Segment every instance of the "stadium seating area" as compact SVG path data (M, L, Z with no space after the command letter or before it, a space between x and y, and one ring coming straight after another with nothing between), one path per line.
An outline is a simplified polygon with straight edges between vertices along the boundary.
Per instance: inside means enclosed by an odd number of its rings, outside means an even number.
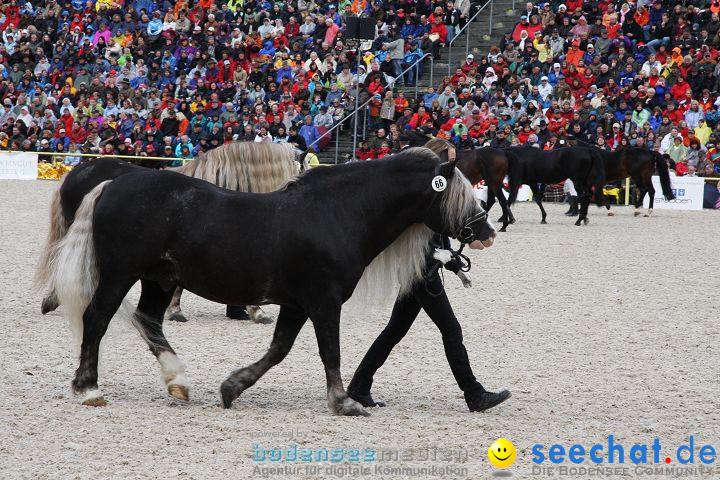
M356 153L361 160L382 157L398 148L398 136L404 128L450 139L461 148L526 144L550 148L578 139L612 150L627 145L644 145L670 155L679 174L720 175L719 51L720 41L720 0L715 0L700 7L665 1L614 4L576 0L518 4L518 23L507 30L487 53L470 55L448 76L416 98L407 98L395 87L419 81L412 71L399 79L398 73L428 52L441 62L443 47L468 20L472 7L469 1L354 0L337 2L302 0L275 2L252 0L86 0L31 2L10 0L0 7L0 95L0 148L11 150L191 158L199 152L236 140L293 142L300 150L324 148L330 139L322 134L353 109L355 95L370 102L367 122L372 133ZM345 17L360 14L376 19L376 40L361 45L361 71L355 72L358 50L344 35ZM81 158L69 156L66 163L78 163ZM168 162L147 162L158 167Z

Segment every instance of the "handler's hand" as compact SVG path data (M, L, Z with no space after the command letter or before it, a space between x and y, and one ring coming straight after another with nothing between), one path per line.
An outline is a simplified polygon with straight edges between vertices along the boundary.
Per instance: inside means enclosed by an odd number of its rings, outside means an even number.
M449 250L441 249L435 249L435 251L433 254L433 258L445 264L452 260L452 254Z

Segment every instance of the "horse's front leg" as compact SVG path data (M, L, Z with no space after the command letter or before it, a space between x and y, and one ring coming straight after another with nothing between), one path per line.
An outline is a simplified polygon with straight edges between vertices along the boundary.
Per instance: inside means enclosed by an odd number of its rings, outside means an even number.
M267 352L260 360L249 366L235 371L222 383L220 391L224 408L229 408L234 400L240 396L243 391L257 382L269 369L283 360L290 350L299 332L307 319L307 315L302 311L286 306L282 306L279 313L271 345Z
M362 405L349 397L344 388L340 372L340 359L339 326L341 303L337 302L336 304L328 305L311 313L311 317L314 327L320 355L325 368L327 383L327 392L328 406L332 414L347 416L370 416L369 412L364 409Z

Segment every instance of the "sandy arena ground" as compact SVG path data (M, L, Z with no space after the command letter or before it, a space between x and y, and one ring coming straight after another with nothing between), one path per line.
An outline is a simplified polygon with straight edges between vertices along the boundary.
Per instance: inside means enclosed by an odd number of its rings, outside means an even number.
M378 453L393 448L413 459L354 463L371 469L369 473L349 473L343 478L489 478L495 470L488 461L487 448L501 436L513 441L519 453L509 470L516 479L532 477L532 444L582 445L607 444L608 434L627 448L660 439L663 459L694 435L696 456L701 445L712 444L720 451L718 256L719 212L657 212L653 218L633 218L631 209L618 208L613 218L592 206L590 226L579 228L562 215L561 206L548 205L550 225L540 225L537 207L526 204L515 207L518 222L488 251L472 252L474 288L465 290L454 276L446 275L448 293L464 328L465 340L475 372L486 388L509 387L514 395L508 402L483 414L469 414L444 357L439 332L423 314L375 378L374 396L389 402L388 408L374 409L372 418L332 418L326 408L325 379L311 326L306 324L288 358L248 391L228 411L220 408L218 387L230 371L259 359L268 346L273 327L225 320L222 307L188 294L183 301L190 323L166 325L167 337L187 365L192 384L190 403L184 404L167 396L160 385L158 364L130 325L116 318L104 340L99 385L109 403L105 408L82 407L68 388L77 363L62 314L39 315L40 295L31 290L31 278L47 226L47 206L56 182L0 182L0 191L0 391L0 478L184 478L262 478L263 467L298 466L299 462L252 462L253 447L370 447ZM342 318L343 375L346 385L362 356L389 317L389 309L375 315L347 311ZM331 463L310 463L321 467L315 475L303 465L294 472L265 474L269 478L338 478L339 472L326 470ZM420 459L418 451L426 447L467 453L464 463ZM382 474L375 467L458 467L447 474ZM720 478L717 463L710 478Z

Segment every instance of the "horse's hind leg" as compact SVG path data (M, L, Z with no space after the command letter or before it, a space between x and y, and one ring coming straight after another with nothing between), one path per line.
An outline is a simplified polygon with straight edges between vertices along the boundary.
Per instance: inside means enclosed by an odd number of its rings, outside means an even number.
M500 189L495 196L497 200L500 205L503 212L503 216L501 218L503 225L500 231L505 232L508 225L514 223L514 219L511 211L507 203L507 200L504 195L503 191L501 186Z
M251 320L255 323L262 324L269 324L273 323L273 319L262 310L260 306L248 305L247 304L246 308Z
M234 400L240 396L243 391L257 382L268 370L282 361L289 352L299 332L307 319L307 315L301 311L290 307L282 306L279 313L271 345L267 352L260 360L249 366L235 371L221 384L220 391L224 408L229 408Z
M327 386L327 396L329 409L334 415L355 416L371 416L360 403L350 398L344 389L340 371L340 355L339 332L340 306L329 306L310 314L313 322L320 355L325 367Z
M134 282L129 282L123 285L110 285L101 281L96 290L92 301L83 314L83 332L79 366L76 371L72 386L74 392L82 396L82 404L90 406L102 406L106 404L101 394L97 384L98 375L97 371L100 341L106 332L110 321L118 309L123 299Z
M59 306L59 302L54 291L51 291L43 298L41 308L41 313L44 315L52 311L56 310Z
M187 319L184 315L181 310L180 303L181 296L184 288L178 286L174 291L172 298L168 307L164 314L166 320L170 321L183 322L187 322Z
M162 329L163 319L163 314L174 296L171 290L166 291L156 282L148 280L142 280L142 290L137 309L133 316L133 323L147 344L151 352L156 356L161 367L161 377L170 395L181 400L189 400L189 383L185 373L185 366L177 356L165 337Z
M637 182L637 189L638 191L635 204L635 209L634 216L638 216L642 214L641 210L645 194L648 190L642 182Z
M590 202L590 196L588 191L584 191L583 193L578 192L580 199L580 204L579 215L578 219L575 223L576 226L580 226L582 223L587 224L589 221L587 215Z
M649 195L649 208L647 214L644 216L648 217L652 214L654 206L654 197L656 192L652 183L652 182L651 178L648 182L647 194Z
M542 193L540 189L537 185L531 186L531 188L533 195L536 203L540 209L542 217L541 220L541 224L547 224L546 219L547 214L542 204Z

